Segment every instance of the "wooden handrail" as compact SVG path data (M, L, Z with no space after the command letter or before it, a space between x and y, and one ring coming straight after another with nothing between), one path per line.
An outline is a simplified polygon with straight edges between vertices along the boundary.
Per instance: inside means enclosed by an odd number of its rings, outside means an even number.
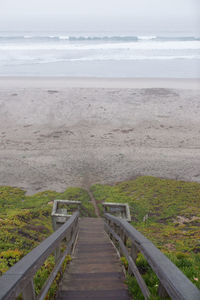
M6 272L0 279L0 300L8 300L15 299L21 292L24 300L28 300L43 299L61 267L66 255L71 253L78 233L78 226L79 212L75 212L70 218L69 220L50 236L46 239ZM56 264L48 279L43 288L39 296L36 298L33 282L33 277L37 271L43 264L48 257L55 251L60 254L60 243L65 239L68 241L66 245L66 249L62 255L56 256Z
M134 274L142 292L146 300L150 298L150 293L135 263L138 253L141 252L144 256L151 267L156 274L160 281L160 284L158 288L158 294L161 298L164 297L169 296L173 299L178 300L200 300L200 291L169 259L146 238L143 235L127 222L110 214L105 214L105 228L106 232L110 235L110 237L118 246L121 254L125 256L128 262L129 266L129 270ZM127 246L127 239L131 240L131 250L130 252Z

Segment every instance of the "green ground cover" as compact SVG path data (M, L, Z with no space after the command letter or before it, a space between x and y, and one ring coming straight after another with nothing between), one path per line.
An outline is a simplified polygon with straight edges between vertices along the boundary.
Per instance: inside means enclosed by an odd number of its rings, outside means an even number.
M131 209L132 225L148 238L181 269L192 282L200 288L200 183L178 181L144 176L130 181L119 183L113 186L96 184L90 187L102 213L102 202L117 202L128 203ZM158 284L158 280L147 263L142 255L138 255L137 264L142 272L144 278L150 289L154 299L160 299L156 297L156 291ZM143 299L134 277L128 276L127 280L129 285L130 291L135 295L137 295L137 299Z
M5 186L1 186L0 189L0 267L0 276L18 261L52 233L51 212L54 199L64 199L81 201L82 205L81 212L80 212L82 216L95 216L94 208L90 201L90 197L86 191L80 188L69 188L63 193L59 193L52 191L46 191L30 196L26 196L25 192L22 189ZM34 279L36 291L38 294L44 282L45 282L55 263L53 255L51 256L37 273ZM56 280L51 288L47 299L52 299L56 289L55 288L59 278L59 274ZM71 259L68 256L65 261L64 266Z
M200 184L198 183L177 181L144 176L127 182L122 182L112 186L108 185L101 185L97 184L92 186L91 190L98 204L101 214L103 213L101 202L121 202L128 203L131 209L132 225L136 228L148 238L181 269L190 280L200 288ZM0 275L5 272L20 259L43 240L52 233L51 216L52 205L54 199L60 199L77 200L82 202L81 216L95 216L94 208L86 191L80 188L69 188L63 193L59 193L52 191L47 191L30 196L27 196L23 190L17 188L2 186L0 191ZM159 299L156 294L159 281L148 265L144 257L140 254L136 262L152 294L152 299ZM37 294L40 291L42 283L45 281L54 265L54 258L52 255L37 273L34 280ZM143 299L139 288L134 277L127 275L127 281L130 291L138 300ZM59 273L47 299L53 299L59 279ZM65 265L70 261L70 257L66 258ZM126 267L126 260L122 259L122 260Z

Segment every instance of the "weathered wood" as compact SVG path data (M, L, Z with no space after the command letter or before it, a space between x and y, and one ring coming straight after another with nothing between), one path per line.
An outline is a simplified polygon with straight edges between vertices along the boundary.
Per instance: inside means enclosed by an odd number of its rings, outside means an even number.
M136 265L130 256L127 249L126 248L123 242L119 236L115 233L113 229L106 224L107 226L107 230L111 232L114 238L118 241L119 245L120 248L123 254L126 258L128 262L129 266L130 269L135 276L139 286L144 296L145 300L148 300L150 296L150 293L147 286L139 272L139 271Z
M139 251L136 246L136 244L135 246L132 242L131 251L130 257L131 256L134 262L135 261L136 261Z
M130 250L130 256L135 263L139 252L137 248L133 243ZM128 273L131 274L132 272L130 266L128 266Z
M57 263L59 260L61 252L60 251L60 246L59 244L55 251L55 262Z
M58 200L54 200L53 205L51 216L52 218L52 223L54 231L55 231L60 227L71 217L72 213L69 213L67 208L66 207L71 205L75 205L78 209L79 211L82 203L79 201L66 200L62 200L56 199ZM64 208L59 208L60 203L61 204L67 206Z
M32 279L38 269L42 266L44 262L49 256L51 254L55 251L58 245L65 237L68 231L72 232L71 231L75 223L78 228L78 222L79 212L75 212L71 217L66 223L34 249L6 272L0 279L0 300L6 300L15 299L15 297L26 289L27 285Z
M61 268L62 265L64 261L66 256L69 254L74 253L70 251L73 244L77 237L78 229L79 228L77 228L73 235L72 239L67 246L67 247L63 255L58 263L56 264L47 281L43 287L38 297L37 296L37 300L43 300L45 297L48 291L57 275L57 274Z
M103 229L103 220L99 218L84 218L80 220L80 229L77 243L73 259L69 266L64 274L59 290L57 300L72 299L83 299L92 300L99 299L106 300L110 299L117 300L130 300L127 286L124 282L125 278L122 269L122 267L117 254L112 244Z
M62 211L63 210L58 208L59 203L65 204L66 206L69 205L77 205L78 209L79 207L80 209L81 203L80 201L64 200L62 200L56 199L58 200L54 200L52 212L52 216L62 216L64 212L64 215L66 215L66 212Z
M34 287L33 280L30 280L29 282L23 291L22 296L23 294L23 300L35 300L35 298L36 300Z
M125 220L129 222L131 221L131 218L129 206L127 203L117 203L109 202L106 202L102 203L102 204L104 211L104 213L117 213L117 216L124 219Z
M117 224L122 227L128 237L136 247L144 256L151 267L158 277L161 283L171 298L175 300L196 300L200 299L200 292L196 286L174 265L171 261L146 238L132 226L127 222L121 219L116 217L109 214L105 214L105 218L106 222L110 221Z
M158 295L161 299L165 299L170 297L169 296L166 290L161 283L160 283L158 287Z

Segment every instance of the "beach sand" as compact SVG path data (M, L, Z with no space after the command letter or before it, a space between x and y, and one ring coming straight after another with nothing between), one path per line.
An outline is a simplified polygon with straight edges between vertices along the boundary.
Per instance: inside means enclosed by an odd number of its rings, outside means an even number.
M131 179L141 175L150 175L181 180L200 181L200 80L137 79L43 78L5 78L0 78L0 185L9 185L24 188L29 194L45 190L51 190L62 191L70 186L81 186L86 188L95 183L106 183L111 184L119 181Z

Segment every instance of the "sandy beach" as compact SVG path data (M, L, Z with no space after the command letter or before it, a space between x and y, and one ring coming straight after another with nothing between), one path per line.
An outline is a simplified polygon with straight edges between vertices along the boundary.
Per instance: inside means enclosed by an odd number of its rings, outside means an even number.
M135 79L43 78L1 77L0 82L0 185L9 185L25 188L29 194L49 189L62 191L69 186L82 186L87 188L94 183L112 183L133 178L140 175L150 175L176 179L200 182L200 80L184 79Z

